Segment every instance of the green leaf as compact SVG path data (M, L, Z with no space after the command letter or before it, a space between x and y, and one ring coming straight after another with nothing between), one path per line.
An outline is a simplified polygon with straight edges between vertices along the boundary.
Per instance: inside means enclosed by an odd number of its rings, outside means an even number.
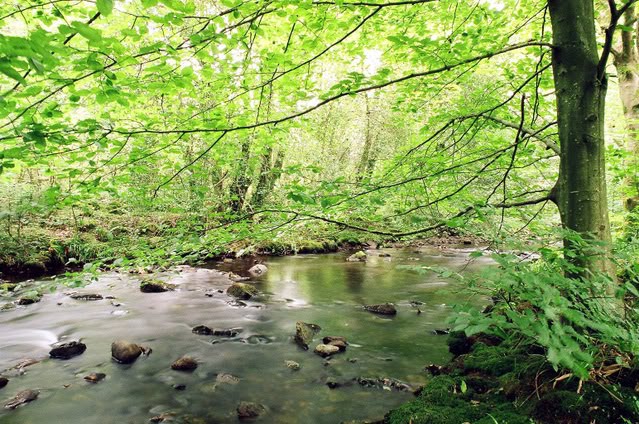
M100 41L102 37L101 31L91 27L84 23L78 21L73 21L71 27L79 34L90 41Z
M0 73L1 73L17 81L23 85L26 85L26 82L22 75L7 63L5 62L0 62Z
M101 14L105 16L109 16L112 12L114 5L114 0L97 0L97 6L98 10Z

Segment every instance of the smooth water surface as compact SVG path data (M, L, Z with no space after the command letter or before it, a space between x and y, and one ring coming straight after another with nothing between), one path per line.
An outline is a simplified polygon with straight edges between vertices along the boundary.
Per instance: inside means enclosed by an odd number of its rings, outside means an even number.
M11 380L0 392L2 405L22 389L39 389L39 399L12 411L0 410L0 423L41 424L88 424L143 423L160 413L173 413L171 422L238 423L235 409L241 400L264 404L268 411L257 421L268 423L338 423L343 421L380 419L388 410L412 398L413 394L366 387L351 383L355 377L391 377L417 386L425 381L424 365L448 360L445 337L434 335L431 330L445 328L451 303L469 300L463 288L432 273L420 274L401 266L445 266L465 273L486 265L486 260L467 264L470 251L425 249L387 250L391 258L378 257L379 251L371 251L368 263L345 263L346 254L304 255L266 259L268 274L252 281L264 294L243 306L232 306L224 290L231 284L226 275L216 270L183 268L157 276L179 287L173 292L144 294L139 291L139 276L111 273L101 276L97 281L79 291L116 297L97 301L75 300L64 294L68 289L45 295L40 303L0 313L0 368ZM320 325L323 329L316 339L329 335L346 337L350 344L346 352L325 360L310 351L301 350L292 341L296 320ZM115 364L110 358L110 344L120 338L153 348L152 354L130 365ZM88 347L85 353L66 361L47 358L51 343L81 339ZM235 338L194 335L190 329L201 323L215 329L240 327L244 330ZM395 302L399 314L389 318L363 311L362 304ZM198 359L199 366L192 374L170 370L171 363L184 354ZM22 376L10 368L27 357L43 360L24 369ZM82 377L93 372L106 373L106 379L96 384L86 383ZM251 264L219 264L240 273ZM286 359L298 362L302 368L296 372L285 366ZM331 390L325 381L349 383ZM186 384L184 391L174 390L174 384ZM239 379L221 377L217 375L230 374Z

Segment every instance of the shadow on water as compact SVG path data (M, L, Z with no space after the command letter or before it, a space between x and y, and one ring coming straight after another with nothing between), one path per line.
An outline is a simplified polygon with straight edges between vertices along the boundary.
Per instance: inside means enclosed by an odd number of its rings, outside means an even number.
M413 394L351 384L356 377L392 377L416 386L426 381L422 366L447 360L446 338L432 334L433 329L445 328L451 303L468 298L457 284L432 274L415 273L398 265L447 266L459 271L466 266L469 251L388 250L392 258L378 257L380 251L372 251L367 263L346 263L346 254L306 255L264 259L270 271L253 282L264 295L241 306L232 306L224 291L231 282L217 270L184 268L158 276L178 286L175 292L145 294L138 291L139 279L130 275L106 274L82 291L116 297L92 302L71 299L61 291L45 295L41 303L0 313L0 370L8 369L24 358L33 357L43 361L19 371L5 371L11 381L0 393L0 400L9 399L20 390L39 388L41 395L35 402L12 411L0 410L0 424L80 423L89 424L146 422L153 416L167 412L174 413L174 422L187 422L185 415L203 417L203 422L217 423L238 422L235 409L240 401L259 402L268 408L261 422L294 423L333 423L356 419L379 419L390 409L411 398ZM291 342L296 320L314 323L323 327L312 348L323 335L343 336L349 340L348 350L326 361L310 351L304 351ZM110 360L110 343L120 338L152 347L153 353L131 365L119 365ZM81 339L89 346L84 354L66 361L46 359L49 346L56 341ZM232 337L194 335L190 328L202 324L215 328L242 328L240 333ZM395 302L399 314L391 318L364 312L362 304ZM181 355L192 355L200 364L192 374L170 370L170 364ZM96 384L86 383L82 377L92 372L106 373L106 379ZM220 265L245 271L251 262ZM301 364L297 372L286 367L286 359ZM344 387L329 389L327 381L347 383ZM487 265L486 261L469 265L467 272ZM183 383L187 389L178 392L172 386Z

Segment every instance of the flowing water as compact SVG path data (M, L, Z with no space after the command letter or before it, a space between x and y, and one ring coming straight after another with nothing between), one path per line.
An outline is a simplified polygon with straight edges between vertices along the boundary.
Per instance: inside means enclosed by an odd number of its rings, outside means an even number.
M13 410L0 410L0 424L91 424L144 423L154 416L169 412L174 423L237 423L236 407L240 401L257 402L268 409L257 421L268 423L338 423L343 421L381 419L386 411L412 398L413 394L380 387L363 387L352 380L358 377L391 377L416 386L425 381L424 365L448 360L445 336L434 335L431 330L445 328L452 303L469 298L462 287L433 273L418 273L404 266L445 266L465 273L486 265L485 259L467 265L470 251L456 250L443 251L424 248L420 251L388 249L391 259L377 256L382 251L372 251L367 263L345 262L346 254L304 255L265 259L269 272L252 282L264 295L241 306L229 304L230 299L224 291L230 283L225 275L215 270L186 267L159 275L161 279L177 285L177 291L161 293L140 293L138 276L108 273L80 291L116 297L97 301L73 300L62 290L46 295L39 303L0 313L0 368L11 380L0 392L2 405L22 389L39 389L39 399ZM350 344L346 351L326 360L310 351L303 351L292 342L296 320L317 324L323 328L315 341L326 335L346 337ZM117 364L110 359L110 344L120 338L153 348L153 353L129 365ZM86 353L68 360L47 359L51 343L80 339L87 345ZM235 338L196 335L190 329L201 324L214 328L243 328ZM399 313L393 317L379 316L363 310L362 305L393 301ZM172 370L170 363L184 354L196 358L200 366L191 374ZM105 373L107 378L96 384L85 382L82 377L93 372ZM9 369L27 357L42 360L19 371ZM250 265L239 263L218 265L239 271ZM285 360L297 361L301 367L297 372L286 367ZM346 384L332 390L326 384L327 380ZM175 384L185 384L186 390L174 390Z

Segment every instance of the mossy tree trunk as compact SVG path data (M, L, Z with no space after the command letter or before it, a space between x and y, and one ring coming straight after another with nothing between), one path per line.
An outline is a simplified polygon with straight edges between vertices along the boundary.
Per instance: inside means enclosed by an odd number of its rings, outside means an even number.
M553 32L553 54L552 61L555 82L559 135L561 145L560 164L560 174L556 192L556 200L564 228L574 231L587 239L608 244L611 240L608 211L605 166L604 115L607 80L605 69L605 59L600 59L597 48L593 0L548 0ZM568 237L564 243L570 257L574 257L574 264L585 270L577 274L584 276L591 272L605 272L612 276L613 271L609 260L594 247L572 243Z

